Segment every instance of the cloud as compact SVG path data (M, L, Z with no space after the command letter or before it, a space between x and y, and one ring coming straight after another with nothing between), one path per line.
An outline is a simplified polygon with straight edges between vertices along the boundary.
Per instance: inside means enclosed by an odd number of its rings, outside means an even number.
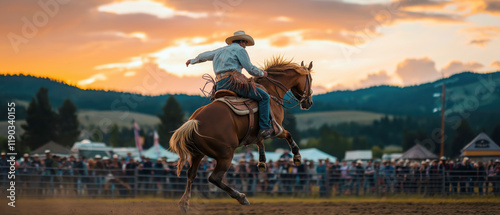
M118 69L112 68L92 76L91 78L79 81L79 85L84 85L85 88L91 88L132 92L150 95L155 95L167 93L179 93L200 94L201 92L199 88L205 84L205 80L200 77L188 76L180 77L172 74L159 67L158 64L149 61L143 63L140 67L124 69L122 68Z
M498 26L478 26L476 27L471 27L463 29L462 28L462 32L464 32L469 35L469 38L472 38L469 44L479 46L484 48L487 44L496 39L500 39L500 27Z
M363 88L369 87L372 86L385 85L390 84L392 78L388 75L386 71L382 70L376 73L368 74L367 77L359 81L360 87Z
M440 75L437 70L435 66L435 62L428 58L422 58L418 59L406 59L398 64L395 73L400 77L405 86L414 85L436 80L440 77Z
M471 40L469 43L470 45L474 45L479 46L484 48L490 41L491 43L491 40L489 39L473 39L475 40Z
M464 63L460 61L456 60L449 62L448 65L447 65L441 69L441 72L445 74L445 76L449 76L454 74L463 72L468 71L476 71L484 67L482 64L476 62L472 62Z
M500 61L495 61L491 63L490 66L496 68L498 70L500 70Z

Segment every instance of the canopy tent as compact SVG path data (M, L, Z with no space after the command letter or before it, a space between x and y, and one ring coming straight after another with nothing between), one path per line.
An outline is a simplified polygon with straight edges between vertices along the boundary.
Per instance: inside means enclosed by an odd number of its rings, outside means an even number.
M45 156L45 150L50 150L51 154L53 155L57 155L63 157L67 157L71 154L71 150L53 141L50 141L36 149L31 152L31 156L35 155L33 154L38 154L42 160Z
M402 159L407 160L405 159L412 160L419 160L434 159L438 159L438 156L431 152L420 144L417 144L402 154L398 159Z
M330 162L334 162L338 159L337 158L322 151L318 149L314 148L310 148L306 149L301 149L300 152L302 159L311 161L318 162L321 160L329 159ZM267 162L268 161L276 161L280 159L283 154L284 153L270 152L265 152ZM233 160L232 163L235 164L241 159L245 157L245 153L238 153L233 156ZM253 157L257 162L258 160L259 155L257 151L253 151L252 154ZM289 157L293 157L292 153L289 153Z
M166 157L167 157L168 161L173 161L179 159L179 157L177 154L170 151L164 148L163 146L159 145L158 148L158 153L156 150L154 146L153 146L148 149L142 152L145 157L148 157L155 160L159 158Z

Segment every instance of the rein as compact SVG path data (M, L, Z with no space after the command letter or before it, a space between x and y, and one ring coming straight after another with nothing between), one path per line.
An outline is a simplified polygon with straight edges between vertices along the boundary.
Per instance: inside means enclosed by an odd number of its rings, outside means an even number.
M277 89L278 87L285 92L284 96L282 97L278 97L271 95L269 95L270 97L284 108L288 109L292 109L298 106L302 102L305 100L309 99L310 95L306 94L307 90L310 86L311 78L310 79L310 74L307 74L306 79L306 83L302 95L300 95L300 99L297 99L293 94L289 97L292 98L287 100L284 98L286 94L288 94L289 90L284 84L279 81L269 77L270 76L266 77L267 80L275 86L275 90L278 95L279 95L279 93ZM293 104L292 103L291 99L298 103L291 107L289 107L285 106L285 103L289 104Z

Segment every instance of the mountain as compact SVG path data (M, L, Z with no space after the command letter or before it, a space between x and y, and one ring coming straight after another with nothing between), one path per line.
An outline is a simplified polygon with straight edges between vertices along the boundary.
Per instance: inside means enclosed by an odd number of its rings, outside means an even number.
M29 103L41 86L49 89L49 95L51 104L55 108L60 106L66 98L71 99L79 109L89 110L114 111L114 110L135 112L155 115L161 112L161 108L165 105L167 98L171 95L147 96L137 94L111 91L97 90L84 90L74 86L47 78L43 78L21 75L0 75L0 101L7 101L14 100L23 103ZM181 105L184 111L191 113L201 106L208 103L208 100L199 96L177 94L174 95Z
M389 86L379 86L350 91L336 91L314 96L314 104L310 111L343 110L361 110L387 114L402 115L432 115L434 107L441 107L441 102L439 97L434 97L434 94L441 93L442 89L440 83L446 82L446 106L447 114L470 112L495 113L500 105L500 72L483 74L477 73L466 72L454 75L446 79L414 86L403 87Z
M474 113L497 113L500 106L500 72L482 74L478 73L464 72L439 81L409 87L379 86L349 91L336 91L314 96L314 104L309 112L317 112L337 110L358 110L393 115L433 115L432 110L440 105L440 100L432 95L441 92L441 87L436 85L442 82L451 82L446 84L447 92L447 101L446 106L447 114L457 114L464 115ZM0 75L0 101L7 101L14 100L27 105L42 86L48 88L51 102L54 108L59 107L67 97L71 99L80 110L116 111L127 111L155 115L161 112L161 108L170 95L150 96L145 96L137 94L111 91L95 90L84 90L52 79L21 75ZM206 98L199 96L176 94L175 96L185 111L189 114L193 112L199 107L208 103ZM295 113L306 113L297 108L290 110Z

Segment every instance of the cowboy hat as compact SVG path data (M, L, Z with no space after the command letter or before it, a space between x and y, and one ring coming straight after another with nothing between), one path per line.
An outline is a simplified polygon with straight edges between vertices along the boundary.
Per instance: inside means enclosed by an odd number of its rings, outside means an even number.
M226 38L225 42L229 45L235 40L243 40L247 41L247 46L252 46L256 43L254 43L254 39L249 35L248 35L243 31L242 30L234 32L234 35L227 38Z

